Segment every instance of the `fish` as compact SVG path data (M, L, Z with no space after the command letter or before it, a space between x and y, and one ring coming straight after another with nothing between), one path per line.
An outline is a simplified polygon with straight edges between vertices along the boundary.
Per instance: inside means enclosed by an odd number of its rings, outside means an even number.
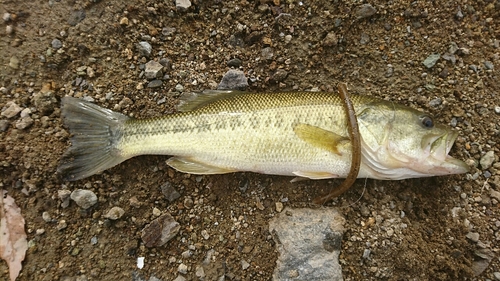
M136 119L78 98L62 97L61 113L65 126L69 129L71 145L63 155L57 171L65 181L75 181L100 173L138 155L170 155L166 163L177 171L199 175L222 174L237 172L251 172L314 179L345 178L349 173L352 155L347 118L341 100L337 94L326 92L287 92L259 93L232 91L207 90L190 99L184 98L176 113L144 119ZM368 178L384 180L395 180L466 173L470 170L466 163L449 155L459 132L441 124L436 124L431 115L407 106L369 96L352 94L351 99L359 127L361 148L361 162L357 178Z

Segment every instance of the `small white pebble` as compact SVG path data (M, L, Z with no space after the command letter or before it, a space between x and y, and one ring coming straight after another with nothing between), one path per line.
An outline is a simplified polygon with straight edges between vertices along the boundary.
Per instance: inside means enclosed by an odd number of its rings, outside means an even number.
M144 263L145 257L138 257L137 260L137 268L142 269L144 267Z

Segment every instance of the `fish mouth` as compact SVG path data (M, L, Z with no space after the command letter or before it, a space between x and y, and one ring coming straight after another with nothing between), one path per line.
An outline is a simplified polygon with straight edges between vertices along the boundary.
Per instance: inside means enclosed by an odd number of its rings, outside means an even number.
M452 130L446 130L446 132L439 136L431 136L434 140L430 142L429 150L430 152L430 156L434 161L434 169L430 172L437 175L460 174L468 172L470 168L466 163L449 155L449 153L455 142L458 136L459 132Z

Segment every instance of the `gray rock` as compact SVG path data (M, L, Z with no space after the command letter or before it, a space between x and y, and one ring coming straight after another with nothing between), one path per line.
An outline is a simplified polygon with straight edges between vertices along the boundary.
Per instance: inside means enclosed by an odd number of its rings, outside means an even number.
M152 52L152 47L149 43L145 41L140 41L136 46L140 56L145 57L150 57L150 56Z
M3 116L7 118L11 118L15 116L21 112L22 110L22 108L12 101L10 101L6 103L6 105L7 107L2 111L1 116Z
M274 55L273 49L274 48L268 47L261 49L261 54L264 60L270 60L272 59Z
M26 116L16 121L15 126L17 129L22 130L29 128L34 122L34 121L30 116Z
M191 1L187 0L177 0L175 1L176 5L176 9L180 11L184 11L188 9L191 5Z
M165 213L154 220L143 229L141 237L146 247L158 247L164 245L178 233L180 229L180 226L169 213Z
M163 69L163 65L158 62L151 60L145 64L145 77L150 80L162 77L163 73L162 71Z
M62 190L58 190L58 196L62 203L61 202L61 207L64 208L68 207L70 202L70 196L71 192L69 190L63 189Z
M339 212L335 209L330 208L326 209L292 209L286 208L283 212L279 214L270 221L269 231L276 234L274 238L277 244L277 248L279 255L273 275L273 280L343 280L342 273L338 258L340 253L342 237L344 230L343 225L345 221Z
M181 92L181 94L184 90L184 88L181 84L177 84L175 87L175 89L177 92Z
M494 66L492 62L490 61L486 61L485 60L484 65L487 70L493 70L494 68Z
M181 195L174 187L170 182L166 182L161 186L161 190L166 199L170 202L172 202L179 198Z
M229 67L233 67L237 68L241 66L242 65L242 61L241 60L237 58L234 58L230 60L227 63L227 64Z
M118 207L114 206L116 207L112 207L104 216L104 217L109 219L112 220L116 220L120 218L124 215L125 211L122 208Z
M157 88L162 86L163 82L160 80L157 79L150 81L147 86L149 88Z
M430 69L431 68L435 65L441 56L439 55L441 54L431 54L433 55L429 55L423 62L423 63L426 67Z
M248 85L248 82L246 77L243 71L231 69L230 70L226 72L217 88L217 89L222 90L245 90Z
M480 162L481 167L483 170L488 169L490 168L495 159L494 151L492 150L493 151L488 151L486 154L481 157Z
M46 116L51 114L54 111L57 101L52 91L47 91L49 92L39 92L34 95L33 99L35 106L42 116Z
M495 279L500 281L500 272L493 272L493 275Z
M96 194L93 192L89 190L79 189L72 191L70 198L74 201L75 201L77 205L84 209L87 209L96 204L98 200Z
M53 39L51 43L52 47L52 48L56 49L60 49L63 45L61 41L58 39Z
M162 35L166 36L170 36L174 33L176 32L176 28L172 27L164 27L162 30Z
M7 120L0 120L0 132L4 132L7 131L8 128L10 124L11 123Z
M69 24L72 26L74 26L86 18L85 10L81 9L83 10L77 10L72 12L68 20L68 24Z
M489 249L485 248L474 251L474 255L478 258L474 259L474 260L471 267L474 273L474 276L479 276L488 266L491 261L495 256L495 254Z
M490 197L494 198L498 201L500 202L500 192L499 192L495 190L491 189L490 192Z
M357 21L358 20L369 17L375 14L377 11L372 5L368 4L364 4L359 7L358 7L354 13L356 17Z
M470 239L473 242L477 243L479 240L479 233L473 232L469 232L468 234L467 232L466 238Z
M494 110L496 114L500 114L500 106L495 106Z

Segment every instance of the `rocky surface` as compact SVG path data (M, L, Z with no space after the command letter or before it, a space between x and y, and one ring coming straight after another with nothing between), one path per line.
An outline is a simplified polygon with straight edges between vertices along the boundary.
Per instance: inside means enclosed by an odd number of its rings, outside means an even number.
M325 207L336 207L345 219L345 232L339 257L344 280L455 280L459 279L498 280L500 273L500 202L499 141L500 105L498 20L500 9L499 1L279 1L97 1L2 1L0 8L0 187L7 190L21 208L26 221L30 247L19 280L271 280L279 255L269 227L270 220L286 208L320 208L311 203L313 198L340 184L337 180L290 182L290 178L246 173L206 176L195 176L175 172L164 163L169 156L139 156L100 174L75 182L64 182L56 173L59 159L69 145L69 134L60 119L60 99L66 95L78 97L134 117L143 118L172 113L183 92L216 89L228 70L241 71L246 79L239 81L249 91L317 90L336 91L337 82L347 82L350 93L375 96L428 111L435 116L436 122L452 126L461 133L451 154L472 166L469 174L455 176L397 181L359 180L349 192ZM179 226L177 234L162 246L147 247L141 238L143 229L167 212ZM78 189L91 191L97 198L86 210L69 198ZM5 262L0 262L0 280L6 280L8 273ZM155 70L146 78L146 63L157 62ZM116 206L125 212L118 218L121 211L109 213ZM141 270L136 266L140 257L144 258Z

